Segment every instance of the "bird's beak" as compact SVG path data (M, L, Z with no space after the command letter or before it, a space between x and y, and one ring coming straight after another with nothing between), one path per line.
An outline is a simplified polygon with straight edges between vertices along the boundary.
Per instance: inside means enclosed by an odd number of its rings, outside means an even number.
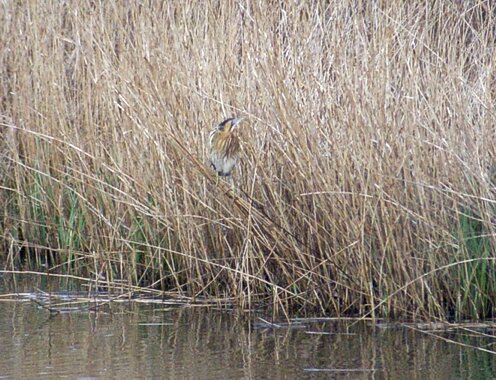
M238 117L240 118L236 118L232 121L232 125L234 128L238 126L240 122L245 118L243 117Z

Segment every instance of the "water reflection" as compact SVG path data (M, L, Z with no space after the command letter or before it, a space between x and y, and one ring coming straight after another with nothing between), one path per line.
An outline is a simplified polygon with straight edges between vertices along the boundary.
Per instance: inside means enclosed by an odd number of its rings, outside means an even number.
M113 304L98 312L74 312L51 315L48 311L31 302L0 301L0 345L3 354L0 363L0 378L68 377L73 378L191 378L200 379L243 378L255 379L306 378L372 379L395 378L478 378L491 378L495 367L494 355L448 343L408 329L380 329L369 323L356 324L350 327L349 323L305 321L298 326L289 327L282 324L276 328L261 322L253 315L209 308L197 307L176 308L135 304ZM480 346L492 341L480 342L480 336L465 339Z

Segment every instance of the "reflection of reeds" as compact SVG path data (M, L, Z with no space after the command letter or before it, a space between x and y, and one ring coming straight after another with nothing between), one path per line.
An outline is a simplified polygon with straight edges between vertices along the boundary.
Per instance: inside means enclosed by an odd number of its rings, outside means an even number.
M495 163L493 56L495 24L492 5L466 2L367 3L357 9L354 2L338 1L332 6L314 3L300 6L256 4L195 5L150 3L149 8L134 3L87 8L83 2L67 4L39 2L6 5L0 44L5 47L0 68L2 156L0 162L3 239L9 271L34 262L45 273L71 274L103 283L142 289L165 290L193 298L204 297L234 301L245 307L266 301L276 310L288 312L294 307L340 315L471 317L486 317L494 307L495 190L489 170ZM233 114L248 117L240 132L245 155L234 173L236 189L216 178L207 165L206 138L214 123Z
M251 379L308 377L305 372L319 372L320 377L330 377L330 373L346 374L351 378L359 378L362 371L368 378L373 370L378 378L414 378L422 375L428 378L456 378L461 372L471 374L488 373L482 378L491 378L493 357L483 351L490 351L491 336L486 336L475 326L464 325L438 326L407 325L383 326L392 328L374 328L373 322L364 322L350 326L349 322L304 320L304 325L288 325L282 320L280 328L272 329L251 327L249 313L228 313L208 308L175 308L130 304L116 304L100 313L63 313L47 318L48 313L20 303L6 305L0 298L0 308L13 333L2 335L3 358L0 362L1 375L16 378L31 378L42 373L51 378L66 374L76 377L100 377L110 373L117 378L247 378ZM463 344L482 349L462 349ZM435 340L425 334L437 334ZM460 346L444 343L457 341Z

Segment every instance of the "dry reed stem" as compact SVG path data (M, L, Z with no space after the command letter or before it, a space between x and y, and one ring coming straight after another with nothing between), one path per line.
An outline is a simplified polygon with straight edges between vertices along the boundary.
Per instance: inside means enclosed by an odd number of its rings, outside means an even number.
M362 1L302 2L167 2L98 4L79 0L70 3L5 1L1 6L0 101L2 230L7 270L17 271L28 258L54 272L90 279L97 277L137 289L153 289L196 297L235 299L241 307L268 306L276 312L315 312L320 314L422 318L492 317L496 294L493 262L496 243L496 214L495 48L496 12L492 2L460 1L370 2ZM231 115L247 116L240 129L244 154L234 173L235 191L228 182L218 181L208 166L206 138L214 124Z

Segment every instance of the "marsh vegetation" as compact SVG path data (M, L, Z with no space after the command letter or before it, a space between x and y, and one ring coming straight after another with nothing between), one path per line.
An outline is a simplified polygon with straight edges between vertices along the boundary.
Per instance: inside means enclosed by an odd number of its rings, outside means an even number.
M38 271L46 275L74 276L87 284L130 292L148 292L218 300L246 308L263 306L284 314L308 312L329 315L440 319L491 318L496 303L496 172L495 133L496 6L493 2L420 0L411 2L354 1L273 2L101 2L82 1L3 2L0 6L0 101L1 239L6 271ZM209 169L206 139L213 125L232 115L247 117L239 131L243 146L241 161L233 173L235 189Z

